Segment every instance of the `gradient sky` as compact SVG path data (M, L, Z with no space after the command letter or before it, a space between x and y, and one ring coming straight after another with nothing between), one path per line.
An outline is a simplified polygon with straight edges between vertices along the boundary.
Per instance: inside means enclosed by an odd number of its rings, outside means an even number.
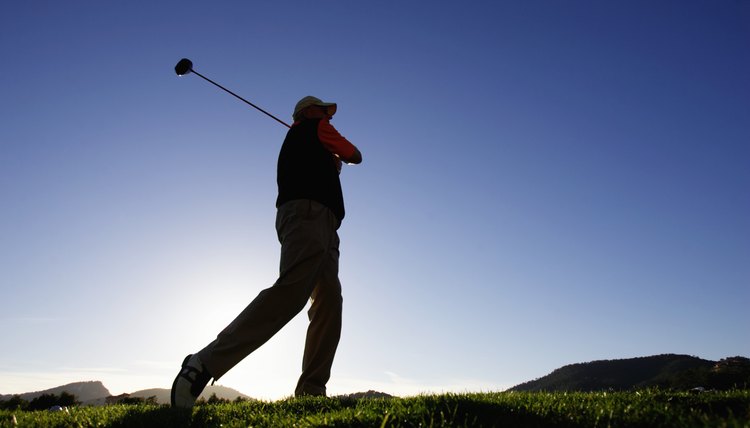
M288 121L297 99L312 94L340 105L333 124L363 152L364 162L341 172L348 212L341 230L341 277L344 295L344 329L328 392L333 395L374 389L403 396L423 392L500 390L547 374L564 364L677 352L714 360L750 352L750 1L639 1L291 2L83 1L5 1L0 6L0 241L0 394L21 393L83 380L102 380L113 394L155 387L169 387L184 356L203 347L261 291L277 279L279 246L275 234L276 160L285 128L195 76L176 77L172 68L182 56L193 60L195 69ZM284 330L222 378L220 383L258 398L275 399L291 395L300 369L307 319L302 312Z

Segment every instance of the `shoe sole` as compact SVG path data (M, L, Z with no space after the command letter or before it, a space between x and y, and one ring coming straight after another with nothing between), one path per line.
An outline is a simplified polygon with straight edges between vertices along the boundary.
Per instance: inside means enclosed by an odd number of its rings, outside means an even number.
M176 386L183 368L186 366L189 360L192 356L192 354L188 354L185 358L181 366L180 371L176 377L173 383L170 395L170 401L171 407L177 407L176 404L176 399L175 392Z

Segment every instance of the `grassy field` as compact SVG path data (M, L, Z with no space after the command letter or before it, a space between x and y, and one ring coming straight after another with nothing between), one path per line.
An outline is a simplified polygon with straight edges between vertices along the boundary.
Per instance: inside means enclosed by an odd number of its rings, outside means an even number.
M250 402L202 405L186 412L155 405L116 405L100 407L75 407L63 412L35 411L0 411L0 427L229 427L509 427L750 427L750 390L693 394L649 390L640 392L596 393L491 393L428 395L406 398L380 399L312 398L289 399L273 402Z

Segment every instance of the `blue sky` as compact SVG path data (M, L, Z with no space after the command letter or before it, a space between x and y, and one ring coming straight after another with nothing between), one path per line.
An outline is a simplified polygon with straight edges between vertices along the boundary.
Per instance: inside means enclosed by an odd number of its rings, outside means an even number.
M0 7L0 243L0 289L3 301L0 362L0 393L27 392L81 380L100 380L115 394L153 387L169 387L183 356L204 346L278 274L278 245L274 230L276 157L286 129L195 76L176 77L172 68L182 56L193 60L195 69L287 121L297 99L310 94L340 104L332 124L362 150L364 162L341 172L348 212L341 230L341 277L344 293L344 330L328 391L333 395L373 389L403 395L425 392L501 390L575 362L677 353L713 359L750 354L750 331L746 314L750 298L750 3L743 1L318 2L184 2L6 1ZM273 399L291 395L300 367L307 318L302 312L284 330L222 378L221 383L255 397Z

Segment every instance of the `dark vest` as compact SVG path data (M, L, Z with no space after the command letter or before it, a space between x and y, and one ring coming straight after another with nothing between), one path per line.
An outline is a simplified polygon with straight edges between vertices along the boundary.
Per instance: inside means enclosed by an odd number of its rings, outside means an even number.
M276 203L277 208L286 202L297 199L310 199L321 203L330 208L341 222L345 214L343 196L336 163L333 154L326 149L319 139L317 133L319 120L305 120L293 126L288 132L279 154L277 170L278 197Z

